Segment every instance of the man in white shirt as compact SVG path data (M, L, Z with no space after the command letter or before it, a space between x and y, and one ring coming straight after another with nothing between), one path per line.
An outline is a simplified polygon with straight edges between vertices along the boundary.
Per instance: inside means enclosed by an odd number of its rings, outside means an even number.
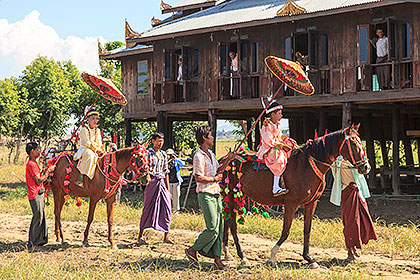
M377 28L376 35L378 36L378 40L376 42L372 42L372 45L376 48L377 58L376 62L377 64L384 63L388 61L388 39L384 34L383 30L379 28L378 30ZM391 88L390 82L390 78L389 65L385 65L381 66L376 66L376 72L380 89L384 90L390 88Z

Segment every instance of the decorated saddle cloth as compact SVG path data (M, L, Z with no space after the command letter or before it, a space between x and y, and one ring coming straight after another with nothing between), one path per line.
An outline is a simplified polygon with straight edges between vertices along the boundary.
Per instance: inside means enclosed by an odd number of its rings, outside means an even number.
M255 151L253 151L247 148L244 148L241 153L237 155L235 159L241 162L251 161L252 166L254 171L258 171L265 170L269 169L267 165L265 163L263 159L259 159ZM289 159L293 150L294 149L289 149L286 153L287 159Z

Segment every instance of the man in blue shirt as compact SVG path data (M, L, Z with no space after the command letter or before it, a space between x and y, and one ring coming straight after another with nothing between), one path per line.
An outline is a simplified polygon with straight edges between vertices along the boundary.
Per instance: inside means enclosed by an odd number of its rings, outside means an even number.
M168 162L169 170L169 182L170 192L172 199L172 209L173 213L178 213L176 212L180 210L180 187L183 181L183 180L180 174L180 168L184 166L185 162L181 160L176 157L177 156L173 149L168 149L166 152L169 158Z

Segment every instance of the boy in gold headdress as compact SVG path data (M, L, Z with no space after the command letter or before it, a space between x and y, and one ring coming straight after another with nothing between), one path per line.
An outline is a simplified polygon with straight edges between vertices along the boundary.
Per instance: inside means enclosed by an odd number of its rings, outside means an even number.
M80 187L83 187L83 175L89 176L87 177L92 180L94 176L95 172L96 164L99 157L105 153L101 135L100 130L97 126L99 114L93 107L88 114L89 108L87 105L84 111L85 115L87 114L87 119L88 125L83 125L83 126L80 132L80 146L77 152L74 157L75 160L79 160L77 167L81 174L80 178L74 183Z

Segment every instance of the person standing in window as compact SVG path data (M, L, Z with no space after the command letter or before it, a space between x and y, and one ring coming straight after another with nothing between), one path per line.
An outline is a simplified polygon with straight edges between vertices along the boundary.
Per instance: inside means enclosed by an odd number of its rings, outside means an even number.
M379 64L388 62L388 38L384 34L383 29L378 28L376 32L378 38L375 43L372 39L371 42L376 51L377 56L376 63ZM379 88L383 90L387 89L391 87L390 82L390 78L389 65L382 65L380 66L376 66L376 70L379 86Z
M239 98L239 82L238 63L238 58L237 54L233 51L229 51L229 56L231 60L231 94L232 98Z

